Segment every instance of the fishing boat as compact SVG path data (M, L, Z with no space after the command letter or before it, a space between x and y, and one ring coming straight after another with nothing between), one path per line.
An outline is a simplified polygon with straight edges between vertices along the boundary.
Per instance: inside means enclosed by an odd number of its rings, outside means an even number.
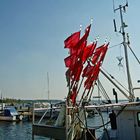
M19 114L15 108L16 107L10 106L6 107L4 107L2 111L0 113L0 121L21 121L23 117L23 116Z
M134 94L134 90L139 89L140 89L139 87L135 88L133 88L131 80L131 76L130 74L128 56L127 52L127 48L130 48L131 52L133 53L135 57L139 64L139 61L135 54L130 47L130 43L128 34L125 31L126 26L124 21L123 18L123 13L126 12L126 8L128 7L128 3L127 1L125 5L119 5L119 7L115 9L114 7L114 12L115 12L119 11L120 15L121 23L121 29L120 33L122 34L123 40L122 45L123 43L125 56L126 63L126 67L128 83L128 91L127 93L122 90L109 76L102 71L102 72L107 79L111 81L126 98L128 101L129 102L125 102L113 104L108 105L106 105L112 109L112 111L109 116L110 120L109 123L110 121L111 128L107 130L104 123L104 131L102 135L99 139L100 140L125 140L123 139L132 140L139 140L140 138L140 101L138 97L136 98ZM116 24L114 19L114 24L115 32L117 31L116 28ZM101 109L104 106L100 106ZM118 94L114 92L115 93L114 95Z
M112 76L104 72L103 69L100 70L103 75L123 94L126 97L127 101L119 102L118 104L117 94L113 89L113 94L115 95L116 99L116 103L114 103L103 105L97 105L86 106L86 108L88 108L100 110L104 108L108 108L113 111L109 113L109 121L105 123L104 120L102 126L104 129L103 133L102 134L98 139L99 140L126 140L124 139L131 140L139 140L140 138L140 101L138 97L135 97L134 92L134 90L139 89L140 89L139 87L135 88L133 88L131 80L131 77L129 69L129 63L128 59L127 48L133 49L129 47L130 43L128 34L126 34L125 29L127 27L123 19L123 13L126 12L126 8L128 7L128 3L125 4L127 5L119 5L119 7L115 9L114 8L114 12L119 11L121 19L121 29L120 33L121 33L123 37L123 41L122 43L124 47L125 57L126 63L126 67L128 83L128 90L127 90L120 84L116 83L113 77L114 76ZM116 24L114 19L114 26L116 32ZM138 62L139 62L138 58L136 56L132 50L131 50L135 56ZM108 128L108 124L110 124L110 128ZM101 113L100 111L99 114ZM127 36L127 40L126 38ZM125 93L124 91L125 89Z
M105 72L102 68L102 64L109 46L109 43L105 43L97 48L97 41L87 45L87 39L89 35L91 24L85 29L85 33L81 38L81 31L78 31L70 35L64 42L65 48L69 50L69 56L64 59L65 64L67 69L65 75L66 73L67 85L69 90L65 103L61 108L60 112L56 121L51 125L46 125L39 123L33 123L33 127L32 132L33 136L38 135L61 140L126 140L140 140L140 101L135 99L134 91L135 89L132 85L130 73L129 68L129 64L127 50L130 44L128 34L125 33L125 25L123 19L123 13L128 6L128 2L125 6L120 5L119 8L114 9L114 11L120 11L121 23L121 33L123 37L123 43L125 55L128 83L128 90L124 89L124 87L117 82L116 84L114 77ZM91 98L95 85L100 85L100 90L104 91L104 88L98 80L99 73L102 73L107 80L108 80L126 97L127 101L123 102L118 102L117 94L114 89L113 92L116 98L116 103L112 103L108 98L106 104L98 104L90 105ZM102 125L95 128L88 126L87 121L88 113L87 115L87 110L95 110L101 116L102 120ZM105 123L103 119L102 112L103 109L108 109L111 111L109 115L109 121ZM96 137L95 131L102 127L104 131L100 137ZM80 101L77 101L77 96L81 96ZM114 26L116 32L116 24L114 19ZM108 130L106 126L110 123L110 127Z

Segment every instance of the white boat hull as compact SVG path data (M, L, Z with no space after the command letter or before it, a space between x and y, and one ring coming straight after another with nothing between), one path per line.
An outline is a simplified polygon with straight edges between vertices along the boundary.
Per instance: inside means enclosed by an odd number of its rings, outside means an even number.
M0 116L0 121L21 121L23 117L24 116L19 115L21 116Z
M0 121L17 121L17 120L16 116L0 116Z

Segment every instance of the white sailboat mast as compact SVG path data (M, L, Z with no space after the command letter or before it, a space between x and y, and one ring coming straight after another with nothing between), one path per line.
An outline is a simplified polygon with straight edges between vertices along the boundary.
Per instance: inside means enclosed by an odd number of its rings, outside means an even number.
M47 71L47 80L48 92L47 90L48 96L48 101L50 99L50 95L49 84L49 75Z

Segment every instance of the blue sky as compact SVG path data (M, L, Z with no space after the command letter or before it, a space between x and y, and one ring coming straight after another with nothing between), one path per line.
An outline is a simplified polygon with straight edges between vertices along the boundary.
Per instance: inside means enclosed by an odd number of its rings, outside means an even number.
M119 27L120 21L118 17L119 13L113 13L112 4L112 0L68 0L70 1L62 0L0 0L0 87L3 97L7 97L21 99L47 99L47 92L48 88L47 83L47 71L49 74L49 80L50 98L55 99L63 99L67 94L65 75L66 70L63 59L68 56L68 50L64 48L64 40L72 33L79 30L80 23L82 26L82 32L90 23L90 19L93 18L93 23L88 41L88 42L92 41L99 36L99 45L104 43L107 37L110 42L110 47L121 42L121 36L117 33L113 33L113 18L116 18ZM139 58L140 56L140 44L139 40L140 34L139 25L140 21L140 17L136 16L139 10L140 1L136 0L134 1L130 0L127 12L124 16L126 21L129 26L127 30L130 33L131 45ZM124 70L119 70L117 65L118 63L116 57L123 53L123 49L117 47L109 50L103 66L111 73L124 82L124 78L120 77L120 73L125 75L126 74ZM130 61L133 65L131 69L134 80L134 85L139 86L136 81L140 79L139 74L140 66L136 70L137 63L131 54L132 61ZM120 4L124 4L126 0L116 0L115 3L116 8ZM118 74L114 74L116 70Z

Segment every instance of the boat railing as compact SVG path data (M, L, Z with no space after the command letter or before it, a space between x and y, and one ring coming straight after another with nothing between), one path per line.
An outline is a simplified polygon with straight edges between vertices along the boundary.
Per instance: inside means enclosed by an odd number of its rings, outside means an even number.
M134 86L133 91L138 90L140 90L140 87L135 87Z
M60 107L53 107L51 106L47 108L36 108L35 106L35 102L33 105L33 109L32 116L33 114L32 119L33 117L32 122L34 125L35 121L37 124L41 124L42 120L45 118L47 113L50 112L53 112L53 110L60 109ZM36 122L35 117L35 114L40 111L44 111L44 112L40 119L39 120L39 121ZM52 113L51 113L50 118L52 115Z
M45 121L43 121L47 113L52 110L59 109L61 108L59 107L53 107L51 106L47 108L46 109L44 113L39 120L38 122L35 118L35 114L37 110L38 111L42 110L42 107L41 109L37 108L35 108L35 104L33 102L32 118L32 140L34 140L34 136L36 135L37 136L41 136L51 138L57 139L66 140L66 136L65 133L66 129L65 126L56 126L55 123L54 124L51 120L48 124L48 121L47 120L50 120L52 119L50 115L50 119L46 119ZM56 121L54 120L53 120L54 122Z
M48 110L47 109L41 118L38 122L38 124L40 124L47 113L48 113L49 109Z

